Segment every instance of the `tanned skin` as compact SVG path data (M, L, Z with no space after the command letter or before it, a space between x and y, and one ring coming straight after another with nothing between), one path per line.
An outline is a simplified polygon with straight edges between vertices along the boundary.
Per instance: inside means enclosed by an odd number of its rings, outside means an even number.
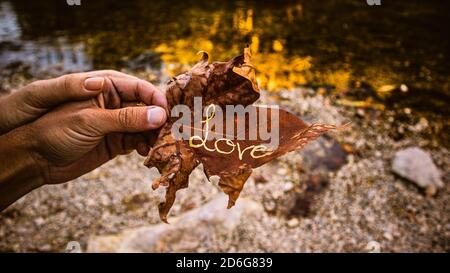
M47 184L64 183L91 171L115 157L136 150L140 154L146 157L153 142L155 130L165 123L167 116L167 103L165 94L148 82L120 72L107 70L65 75L54 79L37 81L14 91L9 95L0 97L0 210L4 209L24 195L35 189Z

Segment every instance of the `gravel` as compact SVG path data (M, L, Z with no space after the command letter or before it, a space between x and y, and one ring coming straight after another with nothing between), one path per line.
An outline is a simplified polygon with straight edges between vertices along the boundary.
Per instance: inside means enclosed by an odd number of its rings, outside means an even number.
M383 113L369 109L358 112L351 108L333 105L332 100L307 89L288 90L261 99L263 103L279 103L310 122L325 122L338 125L352 121L348 129L329 135L348 152L346 162L337 170L326 172L325 183L311 186L307 182L308 172L300 168L305 161L303 152L293 152L256 170L245 186L242 196L263 205L265 211L244 219L226 240L209 240L194 250L202 252L368 252L377 246L381 252L450 252L450 177L449 150L432 143L419 135L411 134L399 140L394 140L391 133L399 122ZM130 229L160 224L156 205L164 198L164 189L151 190L151 181L159 174L154 170L150 170L143 166L143 158L133 153L115 159L87 175L62 185L45 186L27 195L0 214L0 251L43 252L63 252L70 241L78 241L85 252L90 236L113 235ZM440 171L444 185L433 198L426 196L424 190L392 173L390 165L395 152L410 146L418 146L428 152ZM179 191L176 202L168 219L199 207L216 197L219 191L213 183L208 182L200 169L196 169L191 176L189 188ZM416 130L414 126L404 125L405 130ZM186 245L192 239L185 237Z

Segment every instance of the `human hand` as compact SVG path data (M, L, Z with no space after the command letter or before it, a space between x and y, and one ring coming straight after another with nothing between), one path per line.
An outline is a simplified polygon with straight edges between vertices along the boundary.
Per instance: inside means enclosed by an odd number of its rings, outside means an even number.
M91 89L85 88L83 80L95 77L106 77L119 79L123 80L128 79L130 84L136 84L141 81L137 78L127 74L112 70L102 70L84 73L70 74L56 78L47 80L39 80L25 86L7 96L0 97L0 135L32 121L36 119L58 106L66 102L81 101L97 97L104 90L101 88L95 89L91 80ZM155 105L159 105L166 108L165 96L161 96L161 92L157 91ZM117 94L109 92L109 102L117 106L117 98L113 97ZM152 96L153 91L150 91L146 96ZM107 81L107 85L114 84L110 81ZM107 92L111 87L105 86ZM150 89L156 89L152 85ZM148 83L145 83L148 89ZM136 101L142 101L140 98Z
M20 165L28 167L27 178L33 173L33 177L36 181L33 188L45 184L66 182L92 170L119 154L123 154L135 148L142 156L147 154L152 141L152 130L161 126L166 121L167 103L164 94L149 83L119 72L107 71L72 74L46 81L38 81L0 100L0 129L4 134L0 136L0 148L5 155L11 155L8 165L14 162L21 169ZM13 171L5 172L1 171L4 175L0 175L0 184L9 179L15 175ZM20 159L13 160L20 154ZM139 103L148 106L138 106Z

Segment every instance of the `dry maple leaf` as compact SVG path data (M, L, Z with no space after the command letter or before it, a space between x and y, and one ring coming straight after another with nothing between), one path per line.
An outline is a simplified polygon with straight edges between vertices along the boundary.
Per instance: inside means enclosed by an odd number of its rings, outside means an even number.
M167 222L167 216L176 198L176 192L180 189L188 187L190 173L201 163L208 178L216 175L220 177L219 186L229 197L228 208L234 205L245 183L252 172L252 169L260 166L288 152L299 149L325 132L336 127L331 125L318 124L308 125L292 114L280 109L278 113L279 121L279 144L276 149L265 153L260 150L249 152L253 148L266 142L258 138L254 140L238 140L236 136L241 133L249 134L249 130L257 130L261 125L272 126L268 124L259 124L259 121L251 127L247 116L243 117L234 117L235 124L245 119L246 128L242 131L226 137L233 140L231 148L237 152L230 152L230 143L225 138L221 141L213 140L207 140L201 145L196 145L192 142L175 138L171 133L172 126L178 118L170 118L166 124L161 128L157 139L144 164L149 167L156 167L162 176L154 181L151 188L156 189L161 185L167 187L165 201L159 205L159 214L162 221ZM201 60L190 71L172 78L168 83L166 94L170 111L175 105L182 104L187 105L193 112L194 102L194 97L202 97L202 108L213 104L222 107L229 105L240 105L247 106L253 104L259 97L259 89L256 82L255 69L251 63L251 54L249 48L245 48L244 53L226 62L208 63L208 54L204 52ZM257 106L250 106L260 115L270 115L272 110ZM215 150L205 148L215 146ZM227 152L217 152L218 150Z

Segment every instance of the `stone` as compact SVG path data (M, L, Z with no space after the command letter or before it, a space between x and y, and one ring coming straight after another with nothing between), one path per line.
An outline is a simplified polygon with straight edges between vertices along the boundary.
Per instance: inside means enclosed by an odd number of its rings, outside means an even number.
M133 71L144 71L150 69L160 69L161 67L161 61L160 56L158 53L151 51L145 51L136 57L131 59L124 60L124 61L123 65Z
M45 244L43 245L42 245L38 247L38 251L43 252L49 252L53 249L52 248L50 244Z
M38 217L34 219L34 222L38 228L39 227L42 226L45 222L44 218L42 217Z
M275 211L276 209L276 204L274 200L272 199L268 199L263 202L264 208L267 212L271 212L270 213Z
M285 184L284 182L283 188L284 192L288 192L294 189L295 185L291 182L286 182Z
M201 244L206 241L225 236L230 236L235 229L247 219L252 216L259 215L264 212L262 206L254 201L244 198L240 198L232 209L226 209L227 201L225 195L221 194L218 197L200 207L187 212L177 217L170 218L171 222L170 224L163 223L137 228L128 229L113 235L91 236L88 241L87 252L123 252L127 253L144 252L189 252L196 251L202 247Z
M293 228L298 227L300 222L299 221L297 218L294 218L290 219L287 223L287 225L289 228Z
M388 240L391 241L393 240L393 235L389 232L385 231L387 232L384 232L383 237Z
M407 85L405 84L401 84L400 86L400 90L405 93L406 91L407 93L409 89Z
M330 172L335 172L337 171L348 162L348 154L340 144L334 139L327 135L325 135L314 142L307 145L302 152L303 157L302 168L308 173L320 173L327 174Z
M438 189L443 187L444 185L441 179L441 175L439 170L434 163L429 153L417 147L411 147L396 152L396 153L392 162L392 169L394 173L413 182L425 190L428 195L435 195Z

